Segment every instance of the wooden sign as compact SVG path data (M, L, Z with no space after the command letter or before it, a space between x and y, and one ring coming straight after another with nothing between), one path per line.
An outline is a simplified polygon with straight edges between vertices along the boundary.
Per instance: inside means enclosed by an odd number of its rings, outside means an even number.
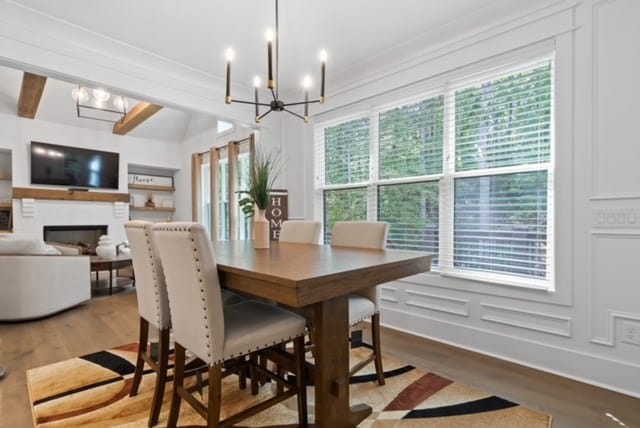
M270 240L275 241L279 240L279 235L282 222L288 219L288 190L280 190L272 189L270 202L267 208L265 215L270 225Z

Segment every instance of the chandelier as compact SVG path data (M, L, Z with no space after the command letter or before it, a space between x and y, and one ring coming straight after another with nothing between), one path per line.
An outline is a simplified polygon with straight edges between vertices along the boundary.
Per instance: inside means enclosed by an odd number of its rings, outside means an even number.
M311 86L311 77L307 75L303 80L303 86L305 90L305 96L304 101L292 102L284 102L279 97L279 84L278 79L279 57L278 12L278 0L275 0L275 35L271 30L267 30L266 36L267 40L268 71L267 88L270 91L272 100L268 102L260 102L259 97L259 89L261 82L259 76L255 76L253 81L255 98L254 101L238 100L232 98L230 93L231 63L235 54L231 48L226 51L226 89L225 104L238 103L255 105L255 119L256 123L273 111L279 112L285 111L307 122L308 122L308 111L310 103L323 103L325 99L325 71L327 56L327 52L323 49L320 51L321 73L320 95L318 99L309 100L309 89ZM292 111L287 107L304 105L304 116ZM273 43L275 39L275 80L274 73ZM260 115L260 106L268 107L268 111Z
M128 102L126 98L120 95L114 96L111 103L108 102L112 97L108 91L98 88L89 90L82 85L79 85L72 90L72 96L76 103L76 107L77 117L115 123L123 120L127 114Z

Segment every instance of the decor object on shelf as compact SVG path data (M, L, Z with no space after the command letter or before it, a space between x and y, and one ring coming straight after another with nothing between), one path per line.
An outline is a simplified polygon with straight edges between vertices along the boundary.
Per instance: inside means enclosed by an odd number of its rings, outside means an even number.
M128 103L127 99L123 96L119 95L113 97L112 108L107 102L111 99L111 95L108 91L99 88L91 89L91 95L87 88L80 84L72 90L72 96L76 103L77 117L115 123L123 121L127 113Z
M321 75L320 94L319 99L309 100L309 89L311 85L311 79L308 75L304 77L303 86L305 89L305 97L304 101L286 103L279 98L279 86L278 77L279 61L278 0L275 0L275 34L269 29L266 34L267 40L268 64L268 73L267 88L270 90L273 100L268 103L263 102L259 102L259 89L261 82L258 76L254 77L255 95L255 101L236 100L231 98L230 88L231 62L234 56L233 49L228 49L226 53L226 90L225 103L231 104L232 102L255 105L255 120L258 124L261 119L273 111L281 112L285 111L307 122L308 122L308 108L310 103L324 103L325 97L325 72L327 56L326 50L322 49L320 53L321 69ZM288 109L288 106L304 105L304 115L301 115ZM274 67L273 48L273 42L275 38L275 80L273 71ZM260 106L270 107L268 111L260 115Z
M102 235L99 239L96 248L96 255L100 257L116 257L116 246L111 237L107 235Z
M147 200L144 205L146 206L144 207L154 208L155 206L155 204L153 200L153 195L150 194L147 199Z
M265 216L265 212L270 202L270 194L277 174L276 167L276 163L272 156L262 153L256 153L255 158L250 168L248 190L239 191L238 193L246 196L238 200L244 214L248 217L254 217L254 248L260 249L269 247L270 238L269 233L269 223ZM258 211L256 216L255 210Z

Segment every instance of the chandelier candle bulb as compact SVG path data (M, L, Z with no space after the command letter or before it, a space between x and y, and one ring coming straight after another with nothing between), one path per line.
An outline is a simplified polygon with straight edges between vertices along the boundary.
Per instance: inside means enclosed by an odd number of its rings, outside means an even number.
M320 99L320 103L324 103L325 93L325 72L327 57L327 52L324 48L320 51L321 69L321 82Z
M257 76L255 76L253 81L254 85L255 97L255 122L258 123L260 122L259 117L259 94L260 78Z
M231 49L227 49L226 54L227 63L226 74L226 92L225 101L226 105L231 103L230 88L230 80L231 66L231 62L233 59L233 50Z
M274 89L273 71L272 48L273 34L271 30L267 30L266 36L268 45L267 44L268 52L268 89Z

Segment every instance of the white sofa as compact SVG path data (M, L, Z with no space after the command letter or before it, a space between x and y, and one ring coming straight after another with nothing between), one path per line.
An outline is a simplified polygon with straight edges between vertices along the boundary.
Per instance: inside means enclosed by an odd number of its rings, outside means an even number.
M32 319L50 315L89 300L91 296L90 275L90 262L88 256L72 255L64 255L54 247L46 245L41 240L13 238L0 238L0 321L15 321Z

